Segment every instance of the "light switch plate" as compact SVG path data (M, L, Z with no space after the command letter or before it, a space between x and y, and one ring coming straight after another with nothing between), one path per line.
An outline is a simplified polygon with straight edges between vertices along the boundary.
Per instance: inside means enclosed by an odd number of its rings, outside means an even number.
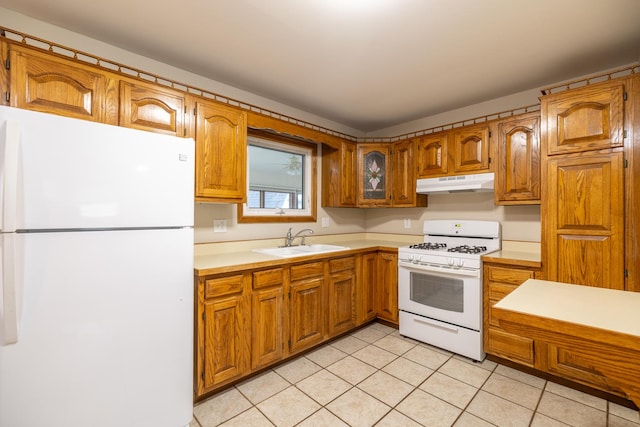
M404 228L407 229L411 228L411 220L409 218L405 218L404 221Z
M330 226L330 219L327 217L322 217L321 226L324 228L326 228Z

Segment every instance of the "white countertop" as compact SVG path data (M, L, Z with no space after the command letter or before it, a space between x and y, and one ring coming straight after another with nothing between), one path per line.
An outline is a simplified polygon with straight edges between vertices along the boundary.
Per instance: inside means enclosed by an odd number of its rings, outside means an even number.
M529 279L495 305L494 307L521 313L542 317L608 330L640 337L640 293L577 285L533 279Z
M194 259L194 269L198 275L213 273L217 270L247 265L262 265L266 263L291 263L305 258L302 257L281 258L252 251L255 247L263 247L259 244L249 245L245 244L241 246L222 246L218 248L210 248L197 250ZM320 239L315 236L311 239L307 239L308 244L319 242L344 246L345 250L341 251L322 253L317 256L339 256L353 250L359 250L371 248L384 248L393 249L417 242L416 237L409 236L405 239L397 239L363 238L351 239L331 237Z

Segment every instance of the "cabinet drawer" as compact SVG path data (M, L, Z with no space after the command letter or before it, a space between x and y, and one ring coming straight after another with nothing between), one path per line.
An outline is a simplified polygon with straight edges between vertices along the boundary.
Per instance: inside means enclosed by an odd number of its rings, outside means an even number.
M253 288L256 289L272 286L281 285L283 284L283 268L275 268L272 269L257 271L253 273Z
M349 256L351 257L346 257L335 259L329 260L329 268L331 273L347 270L355 268L355 257Z
M499 329L489 328L487 331L487 347L485 350L487 353L506 358L532 367L534 363L534 341L530 339L507 333Z
M234 275L232 276L227 276L218 278L208 279L205 282L205 298L217 297L230 294L239 293L243 291L243 287L244 275Z
M523 270L511 268L506 268L490 266L488 269L488 275L487 280L494 282L501 282L516 285L520 285L525 281L530 278L534 278L534 272L530 270Z
M291 266L290 271L290 277L291 281L303 280L304 279L321 276L323 275L323 262L314 262L312 263L303 264Z
M495 302L499 301L507 295L517 288L517 286L508 284L500 283L488 283L488 291L489 299Z

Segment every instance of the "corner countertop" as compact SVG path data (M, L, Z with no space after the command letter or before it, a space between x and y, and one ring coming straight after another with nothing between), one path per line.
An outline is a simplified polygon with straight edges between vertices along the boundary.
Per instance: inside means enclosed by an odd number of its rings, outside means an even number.
M482 262L490 262L523 267L541 268L541 247L539 242L527 242L503 241L502 248L501 250L482 256Z
M567 322L640 337L640 293L533 279L529 279L497 303L493 307L515 312Z
M194 272L196 276L229 272L250 268L258 268L276 265L283 265L298 262L353 254L367 250L385 250L396 251L399 247L420 241L421 236L408 236L404 238L390 239L359 236L352 240L334 236L334 238L328 237L321 239L322 243L343 246L348 249L340 251L328 252L306 256L282 258L252 251L253 248L267 247L264 242L253 243L247 242L242 246L235 245L231 246L213 245L209 248L197 250L194 259ZM308 243L319 243L321 241L316 238Z

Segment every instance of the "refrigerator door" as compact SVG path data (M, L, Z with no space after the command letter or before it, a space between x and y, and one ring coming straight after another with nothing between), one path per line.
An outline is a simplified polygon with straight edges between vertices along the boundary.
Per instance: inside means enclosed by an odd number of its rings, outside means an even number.
M16 290L18 313L18 342L0 347L0 426L14 427L135 426L174 427L188 425L192 417L193 345L193 228L179 229L28 233L16 234Z
M0 105L0 146L3 152L12 153L1 157L0 172L16 170L15 197L11 196L9 179L2 178L4 191L0 195L2 223L9 223L12 227L3 227L1 231L32 230L88 229L187 226L193 226L194 143L192 139L180 138L8 107ZM0 176L13 176L13 173L0 173Z

